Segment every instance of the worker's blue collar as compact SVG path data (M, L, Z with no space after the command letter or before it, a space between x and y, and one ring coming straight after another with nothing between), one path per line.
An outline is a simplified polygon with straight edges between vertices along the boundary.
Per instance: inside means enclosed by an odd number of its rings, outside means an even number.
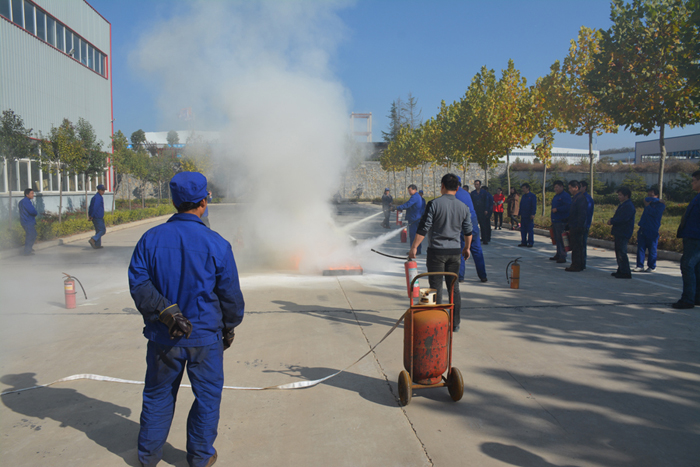
M167 222L176 221L192 221L202 223L200 224L205 225L201 219L197 216L193 214L187 213L177 213L170 217Z

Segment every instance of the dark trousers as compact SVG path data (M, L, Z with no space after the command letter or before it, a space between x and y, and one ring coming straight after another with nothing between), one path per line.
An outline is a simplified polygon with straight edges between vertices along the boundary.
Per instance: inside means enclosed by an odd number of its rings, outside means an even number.
M571 230L569 233L569 239L571 248L572 258L571 264L571 268L576 269L582 269L585 267L584 256L585 247L584 243L584 239L585 229L579 230Z
M700 304L700 239L688 238L683 238L683 253L680 264L681 274L682 272L683 289L681 301L692 304Z
M521 244L526 244L531 246L534 245L534 221L529 217L522 216L524 217L521 220Z
M386 209L388 210L384 210L383 215L384 213L384 219L382 225L383 227L388 228L389 226L389 224L390 210Z
M26 255L30 254L33 248L33 244L35 243L37 237L37 233L35 225L21 225L25 231L25 237L24 254Z
M589 231L589 229L585 229L584 231L583 238L583 266L584 270L586 268L587 260L587 243Z
M503 212L494 212L494 228L501 228L503 223Z
M171 347L148 341L147 348L147 369L143 394L143 402L138 440L138 457L143 466L154 466L162 458L162 448L166 441L173 417L178 390L186 368L195 398L187 418L187 459L190 466L203 466L215 453L213 444L217 436L223 383L223 343L220 339L213 345L201 347Z
M419 220L416 220L409 224L408 228L409 238L409 249L412 244L413 244L413 240L414 240L417 233L418 223L419 225ZM420 244L417 248L417 253L419 256L422 252L422 244Z
M482 243L487 243L491 241L491 230L490 215L482 214L477 216L478 218L479 228L481 232L481 239Z
M453 276L429 276L429 282L430 288L436 289L436 303L442 303L443 277L447 285L448 291L454 282L453 303L454 301L454 319L453 317L454 327L459 326L460 322L461 299L459 289L459 282ZM452 272L458 275L460 267L460 259L461 255L445 255L435 254L434 250L428 249L426 260L426 265L428 272Z
M473 259L479 279L487 278L485 266L485 262L479 236L480 232L477 230L472 230L472 242L470 247L471 257ZM465 276L466 266L466 262L460 254L460 263L459 276L460 280L463 280ZM463 235L461 238L461 247L464 248L465 244Z
M652 269L656 269L657 253L657 249L659 237L658 233L655 237L650 237L646 235L639 229L637 237L637 259L636 263L637 267L644 268L645 256L647 248L649 251L648 260L648 267Z
M519 216L511 215L510 218L511 228L514 229L519 224L518 217Z
M625 238L616 236L614 238L614 245L616 258L618 266L617 273L621 275L627 276L631 275L631 273L628 256L627 249L629 238Z
M567 259L567 253L564 246L562 235L565 230L566 224L562 222L552 222L552 226L554 233L556 244L556 252L555 257L563 259Z

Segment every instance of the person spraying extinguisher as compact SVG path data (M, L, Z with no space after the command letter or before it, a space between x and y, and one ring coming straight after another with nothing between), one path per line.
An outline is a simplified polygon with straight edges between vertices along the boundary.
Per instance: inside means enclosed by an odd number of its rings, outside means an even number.
M421 211L423 199L418 193L418 187L414 184L408 185L408 192L410 196L409 200L405 203L396 207L397 211L406 211L406 215L405 220L409 223L408 227L409 243L412 244L416 236L419 221L422 215ZM416 254L421 255L421 249L419 244Z

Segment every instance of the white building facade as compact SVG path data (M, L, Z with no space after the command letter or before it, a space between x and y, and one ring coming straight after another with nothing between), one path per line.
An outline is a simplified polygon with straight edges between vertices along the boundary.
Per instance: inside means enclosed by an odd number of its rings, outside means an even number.
M92 125L105 150L110 149L113 130L111 52L111 24L84 0L0 0L0 112L11 109L24 120L25 127L33 129L33 136L38 139L43 135L48 135L52 127L58 127L65 117L75 123L82 117ZM59 187L63 186L65 207L79 209L84 202L84 189L94 193L97 184L104 184L110 196L113 184L113 173L107 169L95 178L71 173L61 176L42 171L37 161L27 160L17 162L10 178L6 161L0 158L0 216L7 214L9 190L12 190L13 205L22 198L24 189L30 187L36 191L38 210L57 212Z
M589 153L587 149L578 149L570 148L552 147L552 162L559 161L575 164L581 161L582 159L589 160ZM532 146L528 146L523 148L516 148L511 151L510 160L512 162L517 158L524 162L532 163L537 157ZM594 161L598 161L600 154L600 150L593 150ZM506 159L504 155L500 160L501 162L505 162Z

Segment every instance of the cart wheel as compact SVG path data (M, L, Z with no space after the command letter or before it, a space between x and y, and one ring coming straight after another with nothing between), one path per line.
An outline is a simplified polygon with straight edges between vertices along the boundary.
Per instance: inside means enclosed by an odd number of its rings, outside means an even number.
M398 381L399 397L401 405L406 406L411 402L412 392L410 376L408 372L404 370L400 373Z
M453 401L458 401L462 398L464 390L464 385L462 376L460 371L456 368L452 367L448 376L448 387L449 393Z

